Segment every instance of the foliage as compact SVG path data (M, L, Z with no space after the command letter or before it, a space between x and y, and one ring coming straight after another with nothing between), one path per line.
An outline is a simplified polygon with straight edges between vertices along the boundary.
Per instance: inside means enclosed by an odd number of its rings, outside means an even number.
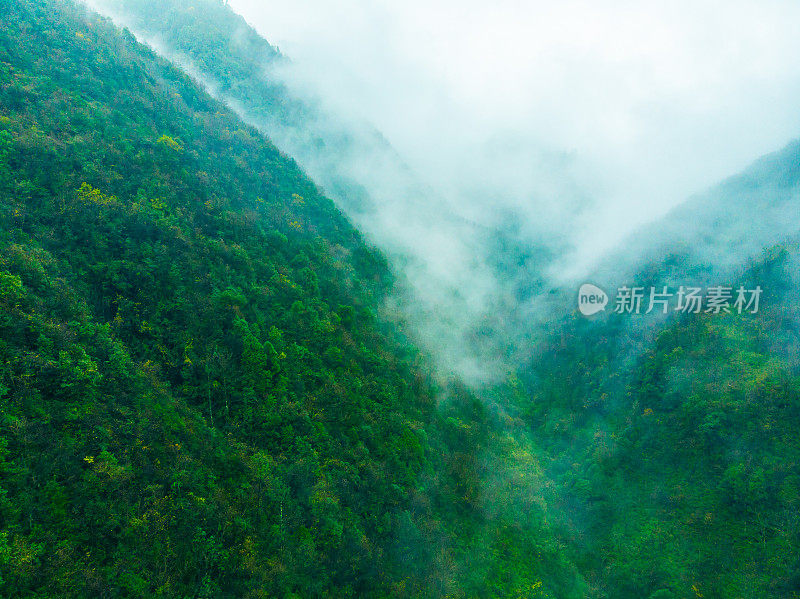
M760 314L692 314L667 322L642 344L643 349L630 368L621 366L631 360L623 322L612 317L605 321L575 320L561 329L547 356L525 373L536 403L521 407L541 450L551 464L546 475L554 482L553 505L566 516L560 531L567 538L584 540L570 545L570 558L603 597L795 597L800 587L798 502L800 498L800 445L795 433L800 425L800 388L795 351L790 345L797 329L788 310L796 304L796 242L766 252L742 276L748 289L760 284L766 294Z
M445 566L478 551L467 535L482 530L475 470L482 438L470 421L483 418L474 398L463 388L438 389L427 373L426 360L405 340L401 323L383 307L394 281L385 261L287 157L178 71L109 23L68 2L17 0L0 5L0 364L0 594L7 596L99 597L433 596L462 587L455 570ZM448 397L449 409L437 411L438 397Z

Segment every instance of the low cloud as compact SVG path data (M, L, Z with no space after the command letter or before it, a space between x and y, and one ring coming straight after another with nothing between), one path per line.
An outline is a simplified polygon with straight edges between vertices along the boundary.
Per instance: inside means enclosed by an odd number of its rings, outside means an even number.
M315 107L301 127L252 116L238 98L221 96L213 80L152 35L143 39L177 62L216 95L267 133L317 180L408 280L414 296L401 307L416 328L418 338L448 367L470 381L485 381L503 373L510 355L546 315L549 289L582 276L636 227L660 217L689 196L740 170L758 156L781 146L800 132L800 63L793 59L800 51L793 24L800 22L800 5L790 2L674 2L665 7L654 3L569 1L562 3L351 0L333 4L314 0L275 1L231 0L230 5L291 60L265 63L263 77L286 86L294 98ZM336 187L343 179L363 188L363 196ZM327 149L316 150L308 135L327 141ZM108 13L109 0L96 0Z
M560 3L504 0L493 2L354 0L334 4L313 0L276 1L231 0L231 5L264 36L292 58L291 72L285 74L294 88L320 96L335 112L359 116L375 125L423 179L477 221L507 209L526 218L526 229L562 228L588 243L578 243L569 271L579 271L637 225L655 219L688 196L739 170L760 155L780 147L800 133L800 64L794 59L800 51L796 25L800 20L800 5L786 1L761 2L723 1L657 3L568 1ZM592 205L574 226L575 201Z

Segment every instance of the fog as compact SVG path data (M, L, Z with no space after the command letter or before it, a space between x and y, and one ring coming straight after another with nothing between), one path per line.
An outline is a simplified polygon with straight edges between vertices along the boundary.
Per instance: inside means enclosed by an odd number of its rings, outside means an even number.
M568 228L578 247L553 270L563 275L578 275L637 225L655 219L688 196L738 171L760 155L780 147L800 133L800 75L799 4L785 1L760 2L684 1L661 3L567 1L558 3L503 0L493 3L407 0L285 1L230 0L231 7L293 60L286 79L297 89L320 96L336 112L358 116L374 124L426 182L452 199L468 215L479 220L490 204L510 207L532 224L546 220L548 226ZM585 201L582 219L573 224L576 194Z
M800 21L800 6L787 2L675 2L668 4L564 2L557 5L503 1L493 3L348 0L334 5L313 0L281 1L230 0L229 5L289 60L266 57L246 79L221 83L163 37L170 25L140 19L142 4L131 0L94 0L90 2L183 69L296 160L379 249L385 252L411 292L387 307L411 323L415 338L437 361L440 370L475 384L500 379L536 341L537 331L564 315L564 292L592 273L625 256L621 241L693 195L740 171L760 155L778 149L800 132L800 61L800 43L793 26ZM276 102L301 109L292 117L270 109ZM243 60L253 62L245 44L233 44ZM738 247L740 237L723 241L726 248ZM230 31L232 40L247 38L244 31ZM684 221L672 219L672 231ZM748 218L737 212L734 221Z

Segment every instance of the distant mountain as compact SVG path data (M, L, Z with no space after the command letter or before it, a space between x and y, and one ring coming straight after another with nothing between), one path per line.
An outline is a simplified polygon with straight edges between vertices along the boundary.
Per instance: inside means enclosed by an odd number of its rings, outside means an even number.
M665 217L637 232L624 242L619 250L607 259L595 276L601 281L616 282L651 268L664 277L664 283L723 283L725 278L741 271L748 262L758 257L764 249L784 241L800 232L800 142L793 142L784 149L761 158L743 172L680 205Z

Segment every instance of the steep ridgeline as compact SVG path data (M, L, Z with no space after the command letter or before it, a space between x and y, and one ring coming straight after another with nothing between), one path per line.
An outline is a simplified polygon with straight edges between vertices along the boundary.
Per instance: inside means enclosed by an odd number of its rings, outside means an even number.
M758 314L712 313L659 315L603 314L588 319L576 313L554 327L554 334L520 375L528 392L518 410L545 455L547 478L552 481L551 509L563 516L562 530L574 561L598 595L612 598L747 597L795 597L800 589L800 440L800 319L797 315L800 284L800 162L797 143L763 159L743 174L690 201L637 237L594 278L611 293L619 286L669 287L722 285L763 289ZM574 289L565 312L576 309Z
M673 286L683 284L714 285L739 275L750 260L758 257L764 249L783 242L800 232L800 141L794 141L781 150L762 157L741 173L690 199L672 211L668 215L631 236L618 254L610 257L595 275L597 281L613 285L634 277L646 277L654 283Z
M603 360L611 359L608 369L619 374L627 372L674 315L676 304L675 294L681 286L705 288L722 285L738 286L749 279L748 271L777 248L784 247L792 254L795 240L800 233L800 141L796 141L777 151L759 159L741 173L686 201L660 220L644 227L622 242L619 249L605 258L596 271L562 289L554 291L548 298L547 314L562 315L551 323L556 338L566 334L571 338L602 338L613 351L604 355ZM620 317L614 314L614 294L622 286L661 290L666 286L673 295L668 311L672 316L664 316L660 306L646 317ZM592 282L609 293L610 303L604 311L589 318L577 317L576 304L578 287L585 282ZM765 289L765 301L782 303L787 311L793 307L793 297L769 297L774 290ZM551 347L532 344L535 349L534 362L547 357ZM648 298L644 298L642 312L648 308ZM569 346L571 351L579 351L578 347Z
M441 370L449 369L477 384L504 372L518 346L518 334L529 322L528 302L545 285L542 275L558 243L542 230L536 236L523 230L522 221L501 198L491 198L491 190L469 190L484 196L478 221L469 211L470 202L461 196L453 199L425 184L378 131L352 114L344 114L296 84L291 59L284 57L221 0L89 0L92 4L187 72L244 119L266 133L280 149L292 155L367 236L401 267L404 293L397 296L418 340L434 355Z
M8 597L583 597L581 581L540 518L523 523L491 498L480 483L496 466L481 459L490 436L490 414L458 384L439 390L428 380L426 360L404 340L400 326L381 308L394 283L385 261L288 158L180 71L107 21L68 1L15 0L0 4L0 346L0 595Z

